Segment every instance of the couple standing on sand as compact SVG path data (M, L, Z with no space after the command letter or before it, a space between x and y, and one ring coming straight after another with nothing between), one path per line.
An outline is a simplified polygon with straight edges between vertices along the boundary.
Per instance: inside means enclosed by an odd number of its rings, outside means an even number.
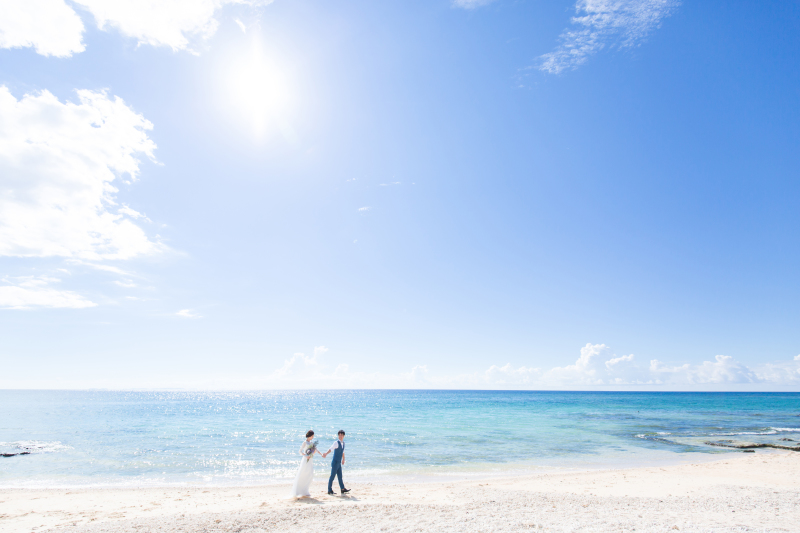
M350 491L344 487L342 476L342 466L345 462L345 445L344 441L345 433L344 429L338 432L338 438L324 454L317 449L317 441L312 441L314 434L314 430L309 430L306 434L306 439L301 446L299 453L303 456L292 488L292 497L297 498L310 497L310 486L313 479L313 457L315 453L319 454L324 458L333 451L332 468L328 484L328 494L333 495L332 485L334 478L338 476L339 487L343 495Z

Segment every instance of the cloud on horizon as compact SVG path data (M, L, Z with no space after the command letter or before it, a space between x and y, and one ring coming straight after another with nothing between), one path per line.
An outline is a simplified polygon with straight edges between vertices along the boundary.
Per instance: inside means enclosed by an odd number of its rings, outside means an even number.
M553 74L576 68L586 62L590 56L607 47L628 48L636 46L654 30L660 27L662 20L673 13L680 4L680 0L579 0L575 5L576 16L571 19L572 27L564 30L559 38L560 44L554 51L540 56L539 70Z
M598 390L768 390L780 387L796 389L800 386L800 354L791 360L751 368L726 355L717 355L713 361L672 366L655 359L639 364L634 354L615 356L607 345L590 343L581 348L579 356L573 364L545 369L524 366L492 365L480 372L443 375L433 375L427 365L415 365L407 372L391 373L357 371L347 364L329 357L327 347L316 346L311 356L299 352L286 359L280 367L266 374L241 376L221 376L212 380L196 379L179 383L172 382L149 385L153 387L200 389L344 389L351 388L388 389Z
M515 368L508 364L501 366L493 365L483 372L440 376L431 375L426 365L412 367L411 372L393 376L385 375L352 373L347 365L339 365L327 385L333 386L335 379L346 379L349 387L356 383L368 387L475 388L517 388L542 389L632 387L668 388L701 388L705 386L734 386L764 384L769 385L800 386L800 355L787 362L766 364L757 368L751 368L726 355L716 355L713 361L705 361L698 365L686 364L678 366L668 366L655 358L640 366L633 354L616 356L607 345L587 343L580 351L578 359L572 365L543 369L523 366ZM320 372L317 377L325 377L316 356L313 363Z
M524 366L514 367L510 364L489 366L485 371L434 375L427 365L415 365L409 371L394 373L361 371L331 355L326 346L316 346L311 355L296 352L270 372L222 373L213 377L183 373L180 378L158 377L152 381L64 383L31 382L24 387L93 388L102 387L114 389L256 390L343 389L445 389L490 390L564 390L737 391L800 390L800 354L789 360L749 367L727 355L718 355L712 360L696 364L669 365L655 359L640 363L633 354L616 356L607 345L586 343L573 364L546 369ZM0 387L16 388L21 385L0 380ZM182 310L178 315L190 318L195 316L193 310ZM0 284L0 305L5 305L3 288ZM74 305L83 305L78 295ZM42 280L45 285L58 280Z
M633 354L616 356L607 345L587 343L580 351L580 355L574 364L545 370L522 367L515 369L508 364L502 367L492 366L482 374L458 377L454 381L490 385L501 385L510 387L553 388L602 388L615 387L692 388L751 385L759 384L800 386L800 356L784 363L770 363L753 369L727 355L716 355L713 361L705 361L698 365L688 364L670 366L655 358L641 365Z

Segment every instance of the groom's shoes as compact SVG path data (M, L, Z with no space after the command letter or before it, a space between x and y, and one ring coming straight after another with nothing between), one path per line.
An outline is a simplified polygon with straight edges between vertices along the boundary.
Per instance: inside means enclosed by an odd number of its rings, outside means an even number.
M350 492L350 489L341 489L341 493L344 494Z
M327 491L329 492L327 494L331 495L335 495L335 492L331 491Z

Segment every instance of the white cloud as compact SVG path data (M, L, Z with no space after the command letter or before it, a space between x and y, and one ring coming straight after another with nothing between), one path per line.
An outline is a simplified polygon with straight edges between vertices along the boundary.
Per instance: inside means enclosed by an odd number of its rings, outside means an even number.
M412 368L411 372L407 376L410 381L419 385L427 382L428 370L427 365L417 365Z
M371 210L372 208L368 206L366 206L364 207L358 208L358 211L363 213Z
M312 388L317 387L338 388L356 385L357 386L368 387L363 373L355 375L351 373L347 364L339 364L335 366L329 364L323 359L328 350L325 346L319 346L314 348L312 356L307 356L303 353L296 353L284 361L283 365L271 374L262 378L256 378L257 381L267 386L278 388Z
M662 19L670 15L681 3L677 0L578 0L575 6L577 16L572 18L573 28L564 31L560 37L561 44L553 51L540 57L539 69L549 73L559 73L568 69L574 69L586 62L589 57L606 46L623 48L635 46L652 31L660 26Z
M265 6L273 0L74 0L68 4L65 0L3 0L0 4L0 47L10 48L32 46L39 54L65 57L84 50L82 39L84 27L79 16L70 4L75 5L91 13L99 28L103 30L114 28L125 36L136 39L139 44L169 47L176 51L183 50L193 51L192 44L207 39L215 33L219 24L216 15L225 4L243 4L251 6Z
M604 366L601 364L600 359L609 354L610 350L607 346L602 344L594 345L587 343L580 351L580 356L575 364L562 367L556 367L546 372L543 378L545 382L556 384L574 384L595 385L603 383L601 372Z
M618 357L613 358L605 362L605 365L608 370L612 370L621 364L628 362L632 362L634 358L634 354L630 354L630 355Z
M198 318L202 318L202 316L195 313L193 310L189 309L184 309L177 312L176 315L185 318L191 318L193 319Z
M754 383L763 380L755 372L744 365L735 361L731 356L717 355L714 361L705 361L699 365L686 364L674 367L670 367L655 359L650 362L649 371L654 383L663 384L710 384L733 383Z
M778 384L796 384L800 385L800 355L794 358L791 362L777 362L767 363L757 368L753 369L758 382Z
M315 347L313 352L315 357L322 355L329 351L327 350L329 349L324 346L319 346Z
M68 57L75 53L83 52L85 48L82 42L83 24L79 16L62 0L3 0L0 4L0 48L10 48L33 47L37 53L45 56Z
M278 369L274 374L274 376L279 378L294 377L303 378L302 373L305 371L309 371L314 374L318 367L316 356L307 356L303 353L295 353L289 359L285 360L283 366Z
M126 205L124 205L118 209L118 213L126 215L134 219L142 219L146 221L151 222L147 216L132 209Z
M224 388L232 387L289 389L316 388L389 388L400 386L409 387L418 386L423 381L426 367L415 367L412 372L399 375L384 374L379 372L353 372L348 364L334 361L328 356L329 349L324 346L317 346L309 357L303 353L296 353L284 361L281 366L269 374L258 376L249 376L245 379L237 378L222 379L211 385Z
M69 260L68 262L72 264L83 265L99 270L113 273L118 274L124 276L133 276L134 274L114 266L102 264L92 263L82 261L78 260Z
M136 39L139 43L157 46L167 46L176 51L190 49L190 39L197 38L206 39L216 33L218 22L213 15L222 5L223 1L207 0L76 0L93 14L99 29L115 28L124 35Z
M96 304L76 293L64 290L59 290L49 286L54 283L58 283L60 279L43 276L28 276L17 278L13 281L6 278L0 286L0 308L15 309L44 308L67 308L78 309L96 306Z
M474 9L491 3L495 0L453 0L452 3L453 7L456 7L466 9Z
M5 86L0 86L0 256L33 257L57 256L95 260L102 259L125 259L158 251L162 247L148 238L144 231L130 219L144 217L126 206L113 211L117 189L113 184L119 177L126 175L135 180L139 170L139 154L152 159L156 146L146 133L153 125L117 97L110 98L105 92L77 91L79 103L63 103L47 91L16 99Z
M509 363L501 367L494 365L490 366L481 377L483 382L489 384L500 387L515 387L532 385L541 377L541 370L537 368L531 368L523 366L515 369Z
M242 21L237 18L236 17L235 21L240 28L242 32L246 34L247 30L246 26Z

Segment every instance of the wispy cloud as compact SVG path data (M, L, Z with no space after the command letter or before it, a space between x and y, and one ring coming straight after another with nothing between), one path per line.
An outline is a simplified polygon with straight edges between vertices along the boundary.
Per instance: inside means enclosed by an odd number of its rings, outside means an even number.
M14 278L5 278L0 285L0 308L13 309L52 308L61 308L80 309L97 306L95 303L75 292L53 288L51 285L60 282L61 279L44 276L27 276Z
M605 47L629 48L637 45L649 34L660 26L663 19L671 14L680 4L680 0L580 0L575 4L576 16L571 19L572 27L564 31L559 38L561 43L555 50L540 57L539 69L544 72L557 74L565 70L576 68L586 62L589 57Z
M474 9L482 6L487 5L495 1L496 0L452 0L452 6L457 8L468 9Z
M194 312L194 310L188 309L183 309L174 314L180 317L193 319L202 318L202 315L200 315Z
M396 181L394 182L382 183L378 185L381 186L385 187L388 186L395 186L403 184L401 183L403 182Z
M124 205L118 209L118 213L121 214L126 215L134 219L143 219L144 221L151 222L151 220L145 215L141 213L134 210L126 205Z
M134 276L133 273L114 266L96 263L86 262L78 260L69 260L68 263L72 264L88 266L88 267L102 271L118 274L122 276Z
M364 207L362 207L358 208L358 212L363 213L365 213L373 209L371 208L373 207L366 206Z

